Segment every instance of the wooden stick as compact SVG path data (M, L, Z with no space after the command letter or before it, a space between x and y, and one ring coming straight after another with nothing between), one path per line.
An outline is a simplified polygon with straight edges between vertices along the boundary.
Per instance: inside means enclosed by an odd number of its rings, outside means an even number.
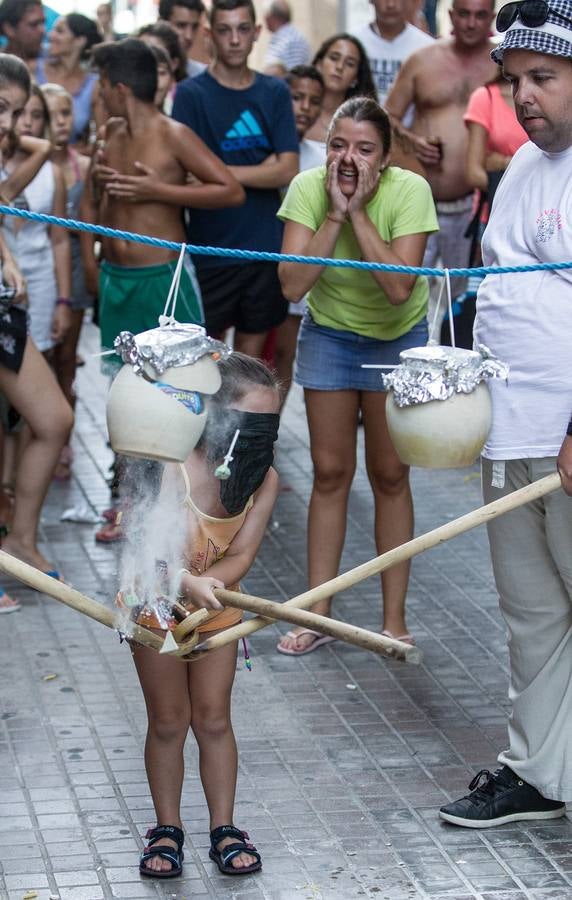
M317 587L303 593L281 604L282 608L308 609L320 600L331 597L335 593L345 590L364 580L467 531L556 490L561 486L560 476L556 472L462 516L381 555ZM203 642L200 646L206 650L216 649L230 642L235 641L270 624L268 619L257 617L227 630Z
M265 617L265 623L269 624L276 620L282 620L313 629L330 636L386 656L390 655L404 659L410 663L419 664L421 660L421 651L415 646L392 639L357 626L351 625L323 616L261 598L237 592L220 589L214 589L214 595L225 605L257 613ZM207 639L196 646L196 651L207 649L211 639Z
M123 631L121 611L109 608L28 564L5 552L0 549L0 571L8 574L38 591L46 594L55 599L114 630ZM159 651L163 644L163 637L130 621L128 631L129 638Z

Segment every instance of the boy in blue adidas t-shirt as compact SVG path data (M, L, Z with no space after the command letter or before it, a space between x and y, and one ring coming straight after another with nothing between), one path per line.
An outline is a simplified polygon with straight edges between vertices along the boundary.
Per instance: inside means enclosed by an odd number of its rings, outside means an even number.
M210 16L210 32L216 59L202 75L184 81L178 86L172 116L192 128L215 154L225 162L246 191L246 203L239 208L219 210L193 210L188 217L187 230L190 243L223 247L280 252L283 227L276 216L280 203L279 188L289 183L298 170L298 141L288 88L284 82L251 70L248 66L248 57L259 34L252 0L213 0ZM285 319L288 306L282 295L277 273L277 263L240 261L231 258L196 256L195 261L203 299L207 329L212 334L220 334L232 325L236 328L234 348L253 356L261 356L267 333Z

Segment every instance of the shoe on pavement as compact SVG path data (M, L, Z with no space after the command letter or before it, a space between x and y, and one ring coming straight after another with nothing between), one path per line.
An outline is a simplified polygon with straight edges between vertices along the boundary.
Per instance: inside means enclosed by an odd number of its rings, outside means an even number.
M521 779L506 765L492 773L487 770L481 770L469 784L470 794L440 808L439 814L442 819L456 825L473 828L487 828L515 821L558 818L566 814L566 804L544 798L535 788Z

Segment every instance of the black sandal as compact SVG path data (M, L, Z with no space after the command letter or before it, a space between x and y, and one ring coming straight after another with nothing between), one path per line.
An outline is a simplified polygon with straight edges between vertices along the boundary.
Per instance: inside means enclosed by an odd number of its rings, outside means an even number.
M148 830L145 836L148 842L140 858L139 871L141 875L158 878L170 878L182 875L184 834L182 830L175 826L160 825ZM146 866L146 862L157 856L171 863L171 869L167 871L153 870ZM153 846L163 838L171 839L177 843L176 849L167 845Z
M262 868L261 855L250 841L247 833L236 828L232 825L223 825L210 832L211 849L209 851L209 856L217 865L221 873L229 875L244 875L258 871ZM232 866L231 861L243 851L255 857L257 861L249 866L239 868ZM226 846L221 850L217 850L217 844L226 837L237 838L236 842Z

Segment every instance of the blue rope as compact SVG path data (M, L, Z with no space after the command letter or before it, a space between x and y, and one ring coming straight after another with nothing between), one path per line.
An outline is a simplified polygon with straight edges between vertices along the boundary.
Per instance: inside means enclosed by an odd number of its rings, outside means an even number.
M371 271L383 271L406 274L432 276L445 276L445 268L413 267L352 260L305 256L187 244L186 249L190 254L256 261L287 262ZM29 220L95 234L100 236L119 239L180 252L182 244L132 232L113 229L104 226L23 210L0 204L0 215L10 215ZM501 267L453 268L448 270L451 277L461 277L525 273L537 271L558 271L572 268L572 261L556 263L541 263L523 266Z

